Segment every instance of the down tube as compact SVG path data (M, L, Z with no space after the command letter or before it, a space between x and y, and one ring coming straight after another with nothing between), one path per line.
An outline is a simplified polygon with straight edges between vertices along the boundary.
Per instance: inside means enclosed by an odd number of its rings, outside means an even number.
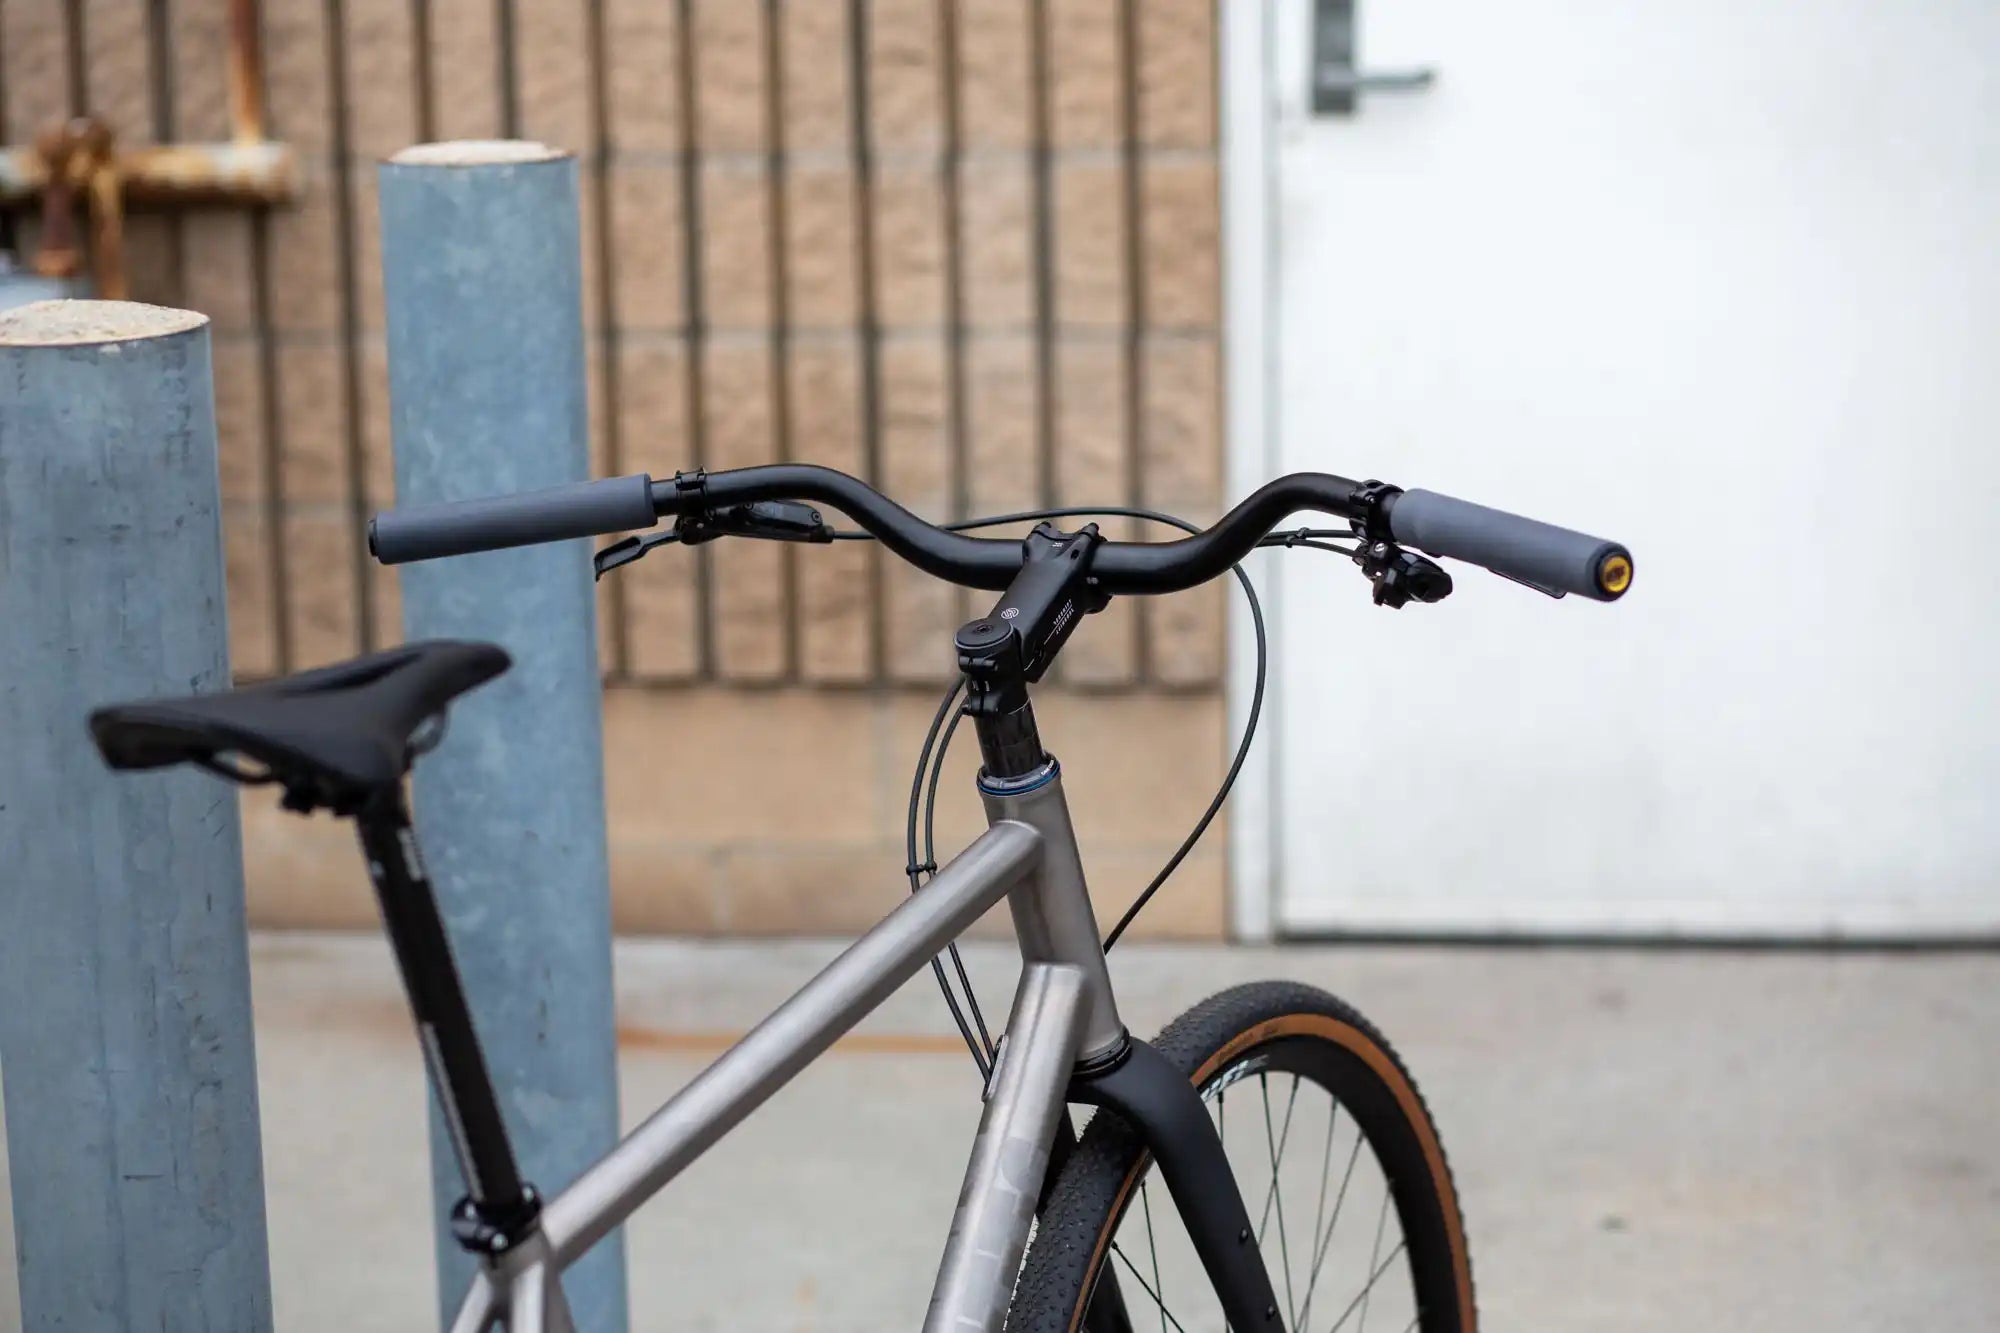
M1085 1024L1085 977L1078 967L1059 964L1032 964L1023 971L924 1326L929 1333L1001 1329L1028 1238L1038 1192L1045 1172Z
M701 1073L546 1206L540 1222L560 1266L565 1268L864 1017L1026 876L1041 857L1041 835L1021 823L1007 822L993 826L914 895L821 971L796 994Z

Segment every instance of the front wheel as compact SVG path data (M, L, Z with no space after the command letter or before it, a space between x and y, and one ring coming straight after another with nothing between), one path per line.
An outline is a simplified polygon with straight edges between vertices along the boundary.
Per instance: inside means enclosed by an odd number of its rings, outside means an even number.
M1475 1333L1476 1317L1470 1262L1452 1177L1428 1110L1393 1050L1367 1020L1332 995L1294 983L1264 982L1233 988L1201 1003L1170 1024L1154 1044L1199 1089L1222 1138L1281 1308L1269 1328L1334 1333ZM1007 1325L1011 1333L1124 1333L1158 1327L1171 1333L1222 1333L1222 1311L1166 1188L1153 1196L1153 1161L1130 1126L1113 1112L1098 1112L1054 1184L1022 1269Z

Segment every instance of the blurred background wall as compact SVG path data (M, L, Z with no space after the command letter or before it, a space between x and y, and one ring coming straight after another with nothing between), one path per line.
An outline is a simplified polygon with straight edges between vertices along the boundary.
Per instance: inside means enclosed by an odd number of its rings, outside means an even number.
M127 220L127 263L136 299L200 309L214 321L234 668L266 677L397 641L396 575L369 562L359 540L366 514L392 502L374 162L409 143L438 138L536 137L581 157L593 439L600 474L799 460L848 468L934 519L1080 501L1149 504L1203 520L1217 512L1221 486L1215 14L1207 0L866 0L261 0L268 131L299 154L299 202L283 209L140 212ZM855 547L799 550L742 543L660 554L600 587L614 861L620 923L628 929L726 932L847 929L879 916L898 890L906 777L949 664L950 631L982 604ZM1070 765L1102 911L1118 911L1190 825L1223 766L1221 586L1167 600L1115 605L1068 649L1046 729ZM229 0L7 0L0 8L0 123L11 146L69 114L101 115L125 144L228 139ZM338 828L282 822L254 801L245 804L254 917L264 925L369 925L373 913ZM1223 831L1218 828L1146 922L1158 934L1217 936L1224 921ZM960 839L979 822L964 781L947 780L944 838ZM25 215L16 244L32 256L40 226ZM1061 696L1117 697L1099 712Z

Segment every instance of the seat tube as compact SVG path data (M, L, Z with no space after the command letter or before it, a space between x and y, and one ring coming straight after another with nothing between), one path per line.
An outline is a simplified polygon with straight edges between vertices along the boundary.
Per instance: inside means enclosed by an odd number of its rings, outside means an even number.
M421 1049L468 1191L470 1209L462 1219L461 1239L471 1248L498 1251L517 1240L538 1211L536 1195L521 1179L435 899L432 883L426 874L400 790L394 788L377 796L358 816L359 837L417 1028Z
M1035 828L1042 836L1041 860L1035 871L1010 893L1009 904L1024 964L1053 963L1077 967L1083 978L1084 1014L1078 1060L1085 1065L1118 1051L1126 1043L1126 1030L1119 1017L1056 759L1043 751L1038 763L1011 776L1001 776L982 768L977 785L990 824L1011 820ZM1028 705L1019 711L1030 716L1011 719L1014 733L1036 734ZM977 718L984 741L985 718Z

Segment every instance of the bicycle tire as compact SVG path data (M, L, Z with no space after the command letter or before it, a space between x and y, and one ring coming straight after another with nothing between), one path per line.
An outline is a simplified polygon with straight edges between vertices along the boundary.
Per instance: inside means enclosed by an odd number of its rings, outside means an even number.
M1349 1005L1316 988L1289 982L1259 982L1224 991L1194 1006L1166 1028L1154 1045L1226 1114L1225 1089L1254 1076L1295 1074L1329 1093L1328 1142L1342 1110L1356 1129L1355 1158L1364 1139L1382 1168L1383 1215L1392 1196L1407 1252L1413 1300L1421 1333L1476 1333L1477 1317L1469 1254L1453 1179L1428 1108L1397 1055L1377 1030ZM1006 1327L1014 1333L1076 1333L1122 1324L1106 1310L1122 1300L1135 1327L1151 1327L1154 1305L1166 1305L1152 1290L1096 1299L1101 1276L1112 1263L1113 1239L1150 1174L1151 1159L1133 1129L1113 1112L1096 1113L1055 1181L1021 1271ZM1281 1303L1288 1301L1268 1236L1260 1235ZM1147 1286L1143 1273L1129 1271L1121 1287ZM1167 1201L1164 1192L1149 1203L1148 1226ZM1247 1207L1255 1214L1259 1202L1238 1174ZM1273 1328L1293 1326L1289 1316L1271 1321ZM1325 1236L1331 1245L1340 1209ZM1272 1154L1275 1180L1281 1149ZM1204 1326L1188 1320L1187 1333Z

